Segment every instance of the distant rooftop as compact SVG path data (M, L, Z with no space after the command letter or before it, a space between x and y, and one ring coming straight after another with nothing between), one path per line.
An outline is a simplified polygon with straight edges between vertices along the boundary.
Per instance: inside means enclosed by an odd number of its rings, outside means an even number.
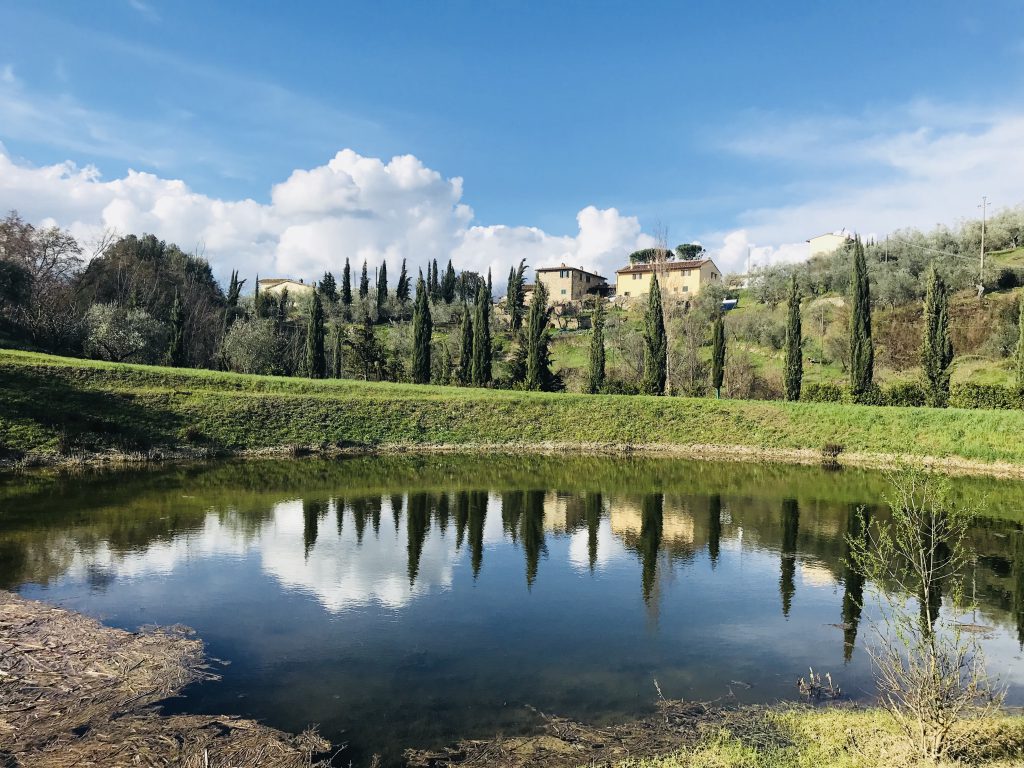
M603 276L580 267L569 266L563 263L560 266L536 268L535 273L568 270L572 270L593 276L603 280L608 279Z
M704 259L684 260L667 261L656 264L652 263L647 263L633 264L618 270L616 274L653 272L657 269L673 271L699 268L705 264L714 262L709 258Z

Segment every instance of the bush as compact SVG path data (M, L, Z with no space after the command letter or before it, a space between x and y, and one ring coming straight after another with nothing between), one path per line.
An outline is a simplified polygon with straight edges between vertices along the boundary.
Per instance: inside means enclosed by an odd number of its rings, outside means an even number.
M928 394L924 386L917 382L898 382L887 388L883 394L883 404L891 406L904 407L922 407L926 405Z
M951 389L949 405L955 408L1010 409L1018 409L1024 407L1024 393L1016 388L999 385L966 383L954 385Z
M802 385L801 392L801 400L808 402L837 403L847 402L848 398L846 390L839 385L828 383L813 383L809 382Z

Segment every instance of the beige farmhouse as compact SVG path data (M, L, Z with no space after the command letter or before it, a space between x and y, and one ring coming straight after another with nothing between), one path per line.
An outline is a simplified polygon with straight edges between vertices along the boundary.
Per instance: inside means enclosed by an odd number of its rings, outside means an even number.
M842 247L852 239L846 232L839 232L837 233L827 233L811 238L807 241L810 247L809 254L811 258L821 255L827 255L832 253Z
M571 302L581 301L589 295L602 295L607 292L607 278L580 268L572 267L563 264L557 267L537 268L536 273L537 282L543 284L547 291L549 305ZM533 291L526 293L530 300L533 296Z
M314 289L314 284L305 284L302 279L296 280L288 278L268 278L258 280L258 287L260 292L265 292L279 297L284 290L287 290L290 296L294 299L301 295L311 294Z
M616 296L634 298L643 296L649 293L653 275L657 270L662 297L683 300L696 296L708 283L723 281L721 272L711 259L660 262L660 264L633 264L617 271Z

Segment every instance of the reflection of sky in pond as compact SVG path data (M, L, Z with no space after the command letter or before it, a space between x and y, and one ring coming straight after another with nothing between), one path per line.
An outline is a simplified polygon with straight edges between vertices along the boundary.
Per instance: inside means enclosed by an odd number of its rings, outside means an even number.
M871 688L863 647L848 649L845 639L862 643L870 631L870 604L863 619L850 612L843 539L852 505L739 495L544 492L540 491L420 492L397 486L392 493L365 495L266 491L243 501L209 501L198 489L170 488L136 507L129 492L94 511L20 529L0 528L0 564L11 564L7 579L26 596L53 600L120 626L182 622L196 628L214 657L232 660L222 681L194 686L172 709L249 715L293 731L318 722L327 737L353 745L343 756L359 764L374 750L393 758L401 747L528 729L535 721L525 706L603 722L648 711L655 698L655 678L666 696L756 702L795 698L794 681L810 667L829 672L855 697ZM986 642L993 669L1010 685L1011 701L1024 701L1024 678L1015 613L1024 550L1016 524L993 524L982 531L987 564L975 580L981 606L977 621L997 628Z

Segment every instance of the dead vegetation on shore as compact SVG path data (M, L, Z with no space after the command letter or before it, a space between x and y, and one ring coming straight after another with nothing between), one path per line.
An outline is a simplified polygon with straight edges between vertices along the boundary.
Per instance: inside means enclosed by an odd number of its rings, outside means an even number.
M184 627L154 628L135 633L106 627L87 617L0 591L0 764L7 768L91 766L179 766L201 768L252 766L291 768L314 765L312 757L330 746L312 731L294 737L252 721L229 717L190 715L162 716L151 708L154 703L174 695L191 682L217 678L204 664L203 644Z

